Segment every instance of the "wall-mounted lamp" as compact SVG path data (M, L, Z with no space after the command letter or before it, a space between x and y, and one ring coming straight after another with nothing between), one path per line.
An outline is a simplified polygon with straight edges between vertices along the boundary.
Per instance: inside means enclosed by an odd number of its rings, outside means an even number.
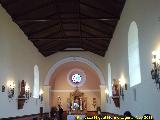
M11 100L14 96L15 85L14 81L9 81L7 82L8 92L8 97L10 103L10 98Z
M44 91L41 89L40 88L39 99L41 100L41 104L43 100L43 95Z
M119 80L120 88L120 96L121 94L123 101L124 99L124 89L127 90L127 85L124 78L122 76Z
M158 51L153 51L152 54L153 56L152 61L153 67L151 71L152 79L156 81L154 82L159 85L159 90L160 88L160 49L156 50Z

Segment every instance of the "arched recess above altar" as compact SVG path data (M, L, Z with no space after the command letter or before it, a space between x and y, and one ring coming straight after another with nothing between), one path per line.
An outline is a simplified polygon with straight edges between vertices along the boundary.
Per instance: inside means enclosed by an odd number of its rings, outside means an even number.
M49 69L47 76L45 80L45 84L49 84L47 85L51 86L49 92L49 105L52 106L57 106L57 101L58 95L61 99L61 104L64 110L67 111L67 109L70 104L70 111L71 109L71 104L70 93L74 91L73 89L77 86L79 87L80 91L84 93L83 95L82 104L82 111L84 111L83 104L84 100L86 100L86 109L89 111L95 111L98 106L101 106L101 103L103 103L101 97L105 99L104 95L101 95L104 91L101 86L104 84L104 78L102 73L100 69L95 64L88 60L80 57L68 57L70 58L65 58L59 61ZM82 80L78 83L76 82L80 79L77 79L75 82L74 79L70 79L74 76L80 76ZM86 80L82 79L86 77L87 78ZM73 72L73 70L75 71L77 72ZM85 75L82 74L85 73ZM64 83L66 84L61 84Z

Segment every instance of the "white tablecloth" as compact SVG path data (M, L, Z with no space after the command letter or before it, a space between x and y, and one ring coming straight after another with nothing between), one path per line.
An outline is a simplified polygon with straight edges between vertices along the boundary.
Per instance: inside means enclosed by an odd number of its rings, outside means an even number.
M85 118L85 115L67 115L67 120L75 120L75 117L78 116L83 119Z

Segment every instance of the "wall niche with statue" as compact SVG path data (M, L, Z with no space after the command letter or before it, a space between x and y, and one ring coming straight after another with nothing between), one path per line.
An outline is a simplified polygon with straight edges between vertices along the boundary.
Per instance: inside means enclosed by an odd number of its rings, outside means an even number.
M112 98L114 102L115 106L120 108L120 87L119 80L113 79L112 90L112 96L113 94Z
M19 93L17 101L18 103L18 109L23 109L24 104L26 100L27 100L26 95L27 94L25 90L26 83L23 79L20 83L19 88Z

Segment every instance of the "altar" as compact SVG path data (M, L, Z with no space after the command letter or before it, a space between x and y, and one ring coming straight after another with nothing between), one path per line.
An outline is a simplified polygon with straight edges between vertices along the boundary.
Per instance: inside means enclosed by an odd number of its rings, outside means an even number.
M68 107L68 112L72 114L73 115L74 114L75 115L79 115L80 114L81 115L87 112L87 97L84 97L84 93L79 91L78 87L76 87L76 90L74 92L70 93L70 98L68 98L68 103L67 101Z

